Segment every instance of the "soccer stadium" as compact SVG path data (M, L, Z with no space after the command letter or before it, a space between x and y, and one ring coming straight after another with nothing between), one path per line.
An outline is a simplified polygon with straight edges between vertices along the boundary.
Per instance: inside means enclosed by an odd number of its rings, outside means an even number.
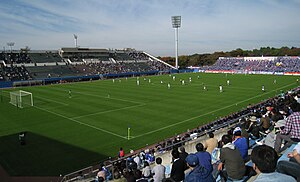
M298 83L299 57L237 57L220 57L213 66L177 70L172 66L156 58L145 52L133 50L117 50L70 48L62 48L57 52L17 52L1 53L2 62L1 73L2 80L1 101L2 120L1 145L6 146L1 157L1 165L12 176L58 176L62 174L66 175L78 170L84 175L92 175L101 161L107 164L111 169L122 166L117 156L120 147L124 148L127 157L146 152L147 160L153 163L153 158L167 152L175 146L193 145L197 138L205 137L209 132L222 131L241 124L241 120L255 114L258 118L262 118L261 113L268 107L298 93ZM67 180L73 180L71 175Z
M32 49L28 47L14 48L16 42L7 42L8 49L4 47L0 54L0 181L9 182L51 182L78 182L127 181L131 182L192 181L299 181L300 177L300 48L293 47L271 48L270 47L250 50L237 49L232 51L178 56L180 49L178 45L178 30L181 26L181 16L171 16L171 24L175 31L175 57L158 56L147 50L142 50L138 47L121 49L83 46L78 45L78 36L73 34L75 46L61 46L54 49Z

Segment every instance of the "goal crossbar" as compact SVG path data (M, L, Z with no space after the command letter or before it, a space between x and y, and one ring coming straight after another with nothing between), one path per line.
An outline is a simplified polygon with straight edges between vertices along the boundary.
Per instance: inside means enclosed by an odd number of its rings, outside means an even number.
M17 107L22 108L26 105L34 106L33 105L33 97L31 92L23 91L24 90L20 90L16 91L10 92L10 103L16 106ZM25 98L28 97L30 98Z

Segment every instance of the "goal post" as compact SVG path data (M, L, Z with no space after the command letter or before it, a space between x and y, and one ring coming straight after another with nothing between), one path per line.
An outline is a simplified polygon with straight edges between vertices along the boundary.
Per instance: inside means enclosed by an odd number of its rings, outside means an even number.
M27 106L33 106L33 98L32 93L26 91L20 90L16 91L10 92L10 103L15 106L21 108L23 108Z

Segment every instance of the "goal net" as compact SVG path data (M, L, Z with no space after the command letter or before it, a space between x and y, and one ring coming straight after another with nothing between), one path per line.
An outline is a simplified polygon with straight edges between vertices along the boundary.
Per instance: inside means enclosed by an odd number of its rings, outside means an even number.
M27 106L33 106L33 100L32 93L26 91L20 90L16 91L10 92L10 103L16 106L16 107L23 108Z

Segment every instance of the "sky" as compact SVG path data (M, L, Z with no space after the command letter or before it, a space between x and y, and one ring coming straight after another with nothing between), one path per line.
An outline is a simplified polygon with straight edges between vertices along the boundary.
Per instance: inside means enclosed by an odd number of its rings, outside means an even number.
M74 34L78 35L78 47L115 49L132 48L145 51L156 56L175 56L175 31L172 27L171 16L181 16L181 26L178 30L178 55L184 55L210 53L217 51L228 51L240 48L250 50L257 48L269 46L278 48L284 46L293 47L300 47L300 0L0 0L0 49L11 49L7 46L7 42L14 42L13 50L16 50L27 46L34 50L57 50L63 47L75 47Z

